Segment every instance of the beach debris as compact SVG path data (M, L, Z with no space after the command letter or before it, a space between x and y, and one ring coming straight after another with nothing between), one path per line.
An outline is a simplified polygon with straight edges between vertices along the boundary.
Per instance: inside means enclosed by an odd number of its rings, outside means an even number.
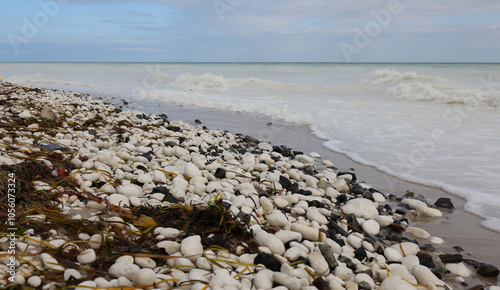
M32 286L46 289L143 288L167 289L178 288L204 289L221 287L268 289L278 285L291 289L314 287L321 289L389 289L446 288L457 283L482 284L476 274L486 277L498 277L498 269L494 266L438 252L434 245L443 242L423 229L410 225L410 220L422 216L439 218L443 212L431 206L419 195L409 193L402 199L381 192L358 180L354 170L337 171L331 162L314 153L307 155L284 146L276 146L252 137L169 120L166 116L119 110L101 100L83 94L26 87L3 82L0 87L0 198L5 201L10 176L16 175L16 270L16 281L0 280L0 287ZM3 232L0 236L2 248L0 263L6 266L8 236ZM7 218L7 203L1 203L0 215ZM444 198L436 207L453 208ZM0 273L4 278L10 275L1 266ZM316 167L321 162L326 168Z

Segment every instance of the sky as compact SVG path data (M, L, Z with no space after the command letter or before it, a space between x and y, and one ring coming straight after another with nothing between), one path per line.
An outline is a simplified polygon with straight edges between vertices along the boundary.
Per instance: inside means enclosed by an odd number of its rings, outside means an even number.
M496 0L316 0L96 0L4 0L0 14L0 62L500 62L500 1Z

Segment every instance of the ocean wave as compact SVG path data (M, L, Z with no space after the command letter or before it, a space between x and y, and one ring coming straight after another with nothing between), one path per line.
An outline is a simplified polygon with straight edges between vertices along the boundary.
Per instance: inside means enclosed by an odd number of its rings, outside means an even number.
M95 85L91 83L81 82L75 82L62 80L57 80L48 75L39 73L33 74L24 74L7 77L5 80L7 82L24 85L38 86L36 85L45 86L51 86L61 88L65 87L90 88L95 87Z
M370 75L369 82L375 85L391 83L416 79L420 76L415 72L399 72L393 69L380 69L375 71Z
M412 82L410 83L401 83L396 86L388 88L388 92L396 99L410 100L415 101L425 101L429 102L464 105L468 107L475 107L484 106L497 108L500 104L500 94L479 89L465 89L455 88L424 82Z

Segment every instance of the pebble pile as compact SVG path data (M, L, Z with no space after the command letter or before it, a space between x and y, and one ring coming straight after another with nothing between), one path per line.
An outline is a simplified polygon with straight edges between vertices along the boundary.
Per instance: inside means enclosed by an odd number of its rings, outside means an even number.
M465 289L476 285L468 285L469 277L497 277L498 268L465 258L460 254L439 254L437 247L443 240L409 224L409 216L442 217L442 210L418 197L399 198L380 192L359 180L353 172L337 172L332 163L313 153L307 155L283 146L275 146L249 137L168 120L166 115L147 115L140 112L123 111L99 99L76 93L32 88L0 83L0 173L17 172L18 204L15 283L41 289L56 289L70 286L76 289L369 289ZM8 238L4 233L0 238L0 276L9 277ZM1 279L0 288L9 285L9 281Z

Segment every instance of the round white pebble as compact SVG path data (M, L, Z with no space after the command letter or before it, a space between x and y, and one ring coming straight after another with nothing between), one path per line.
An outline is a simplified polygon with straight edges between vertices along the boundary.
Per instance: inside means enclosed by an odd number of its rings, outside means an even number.
M84 251L77 256L77 261L82 264L89 264L93 263L96 259L96 254L94 250L95 249L88 249Z
M133 278L133 282L134 286L145 286L153 284L156 280L156 274L152 269L146 268L145 269L141 269L141 270L136 272Z

